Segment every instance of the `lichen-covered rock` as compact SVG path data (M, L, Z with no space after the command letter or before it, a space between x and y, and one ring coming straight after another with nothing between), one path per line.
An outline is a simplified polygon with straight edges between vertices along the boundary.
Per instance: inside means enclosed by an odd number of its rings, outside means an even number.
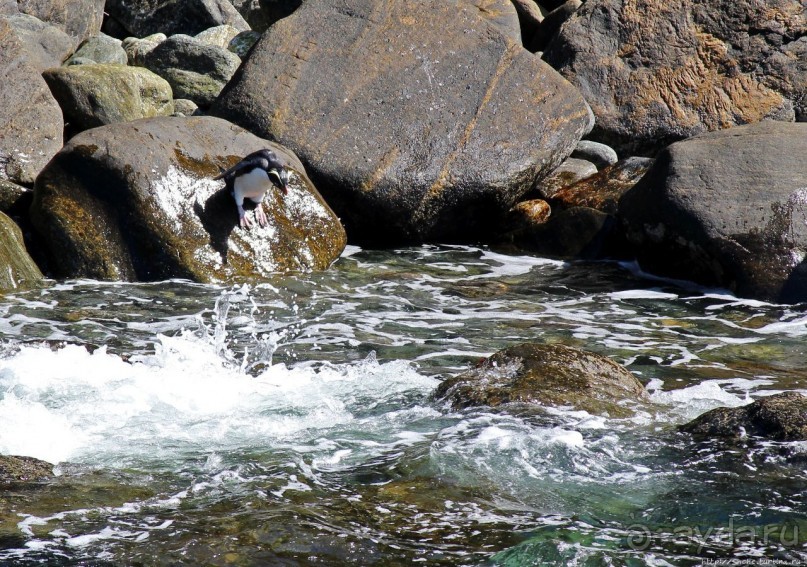
M549 406L569 406L594 413L620 417L631 412L625 403L647 400L647 394L640 382L626 368L603 356L556 344L525 343L499 351L466 373L444 380L435 391L436 398L450 400L455 408L485 405L493 407L508 403L525 403Z
M717 408L709 411L680 427L681 431L701 436L739 438L746 436L757 437L780 441L807 441L807 397L797 392L786 392L762 398L745 406L733 408Z
M620 201L619 210L629 238L636 246L639 263L646 272L728 288L740 296L777 301L807 301L807 163L807 124L767 121L705 134L673 144L660 153L650 170Z
M184 98L194 101L202 108L206 108L213 102L241 64L240 58L225 48L207 44L195 38L184 35L174 35L159 44L144 55L142 61L144 66L167 80L171 87L176 98Z
M20 12L31 15L43 21L58 27L73 38L73 49L90 37L98 34L101 28L104 12L105 0L16 0Z
M230 43L241 31L234 27L229 25L220 25L205 30L195 35L195 39L205 44L217 47L224 49L228 48Z
M49 247L49 263L56 277L84 277L109 280L152 281L179 277L205 282L265 277L275 272L325 269L340 255L347 241L343 228L308 179L300 161L287 149L259 138L223 120L210 117L160 117L110 125L85 131L70 140L37 179L31 215L35 227ZM264 204L270 221L266 227L244 230L238 227L238 215L233 198L221 182L211 179L245 155L265 147L273 148L294 171L289 194L267 193Z
M22 233L19 227L4 213L0 212L0 291L8 291L27 286L40 281L43 277L39 269L26 250Z
M37 174L62 146L64 125L61 110L41 75L32 62L29 54L6 19L0 17L0 75L4 79L0 83L0 179L7 179L25 185L32 184Z
M336 0L308 0L290 16L274 24L263 36L210 111L291 148L301 157L320 190L343 219L354 241L377 244L480 238L533 184L560 164L591 126L587 106L576 90L539 59L495 28L476 5L438 0L368 0L348 5Z
M122 48L122 41L104 34L100 34L85 41L67 62L67 64L73 64L74 59L81 58L88 59L96 63L126 65L128 62L128 57L126 51Z
M53 477L53 465L44 461L32 457L22 456L0 455L0 484L4 485L13 483L24 482L31 482L45 480Z
M173 0L106 0L105 8L109 15L133 36L141 37L156 33L194 35L212 27L228 24L242 31L249 29L249 25L228 0L184 0L181 4Z
M22 41L28 54L29 62L40 72L51 67L59 66L70 56L74 49L74 39L61 29L56 26L44 22L33 16L26 14L18 14L7 17L7 21L14 29L18 38Z
M807 101L807 82L804 4L802 0L778 0L771 2L747 0L588 0L568 21L546 48L544 58L580 89L596 114L596 126L590 138L612 145L620 155L652 155L670 143L701 133L759 121L769 116L791 121L795 115L804 118Z
M163 79L146 68L107 64L89 64L50 69L42 74L62 108L66 119L75 132L103 125L156 116L166 116L174 113L174 107L171 86Z
M247 31L241 32L232 39L228 45L227 49L243 59L249 51L261 37L260 33L251 30Z

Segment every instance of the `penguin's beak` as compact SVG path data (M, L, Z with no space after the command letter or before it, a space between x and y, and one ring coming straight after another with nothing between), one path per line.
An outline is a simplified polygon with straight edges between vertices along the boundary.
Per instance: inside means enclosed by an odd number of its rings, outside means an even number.
M282 190L284 195L288 193L288 188L290 175L289 174L289 170L285 168L278 169L274 169L270 170L269 175L275 185Z

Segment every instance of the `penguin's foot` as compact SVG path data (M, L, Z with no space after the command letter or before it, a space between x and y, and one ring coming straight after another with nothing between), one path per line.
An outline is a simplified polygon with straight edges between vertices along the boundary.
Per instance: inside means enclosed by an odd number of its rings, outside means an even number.
M250 221L248 217L244 214L243 214L241 215L240 216L239 223L242 228L246 229L250 229L252 226L252 221Z
M263 207L262 203L258 203L255 209L255 216L257 220L260 227L265 227L268 223L268 219Z

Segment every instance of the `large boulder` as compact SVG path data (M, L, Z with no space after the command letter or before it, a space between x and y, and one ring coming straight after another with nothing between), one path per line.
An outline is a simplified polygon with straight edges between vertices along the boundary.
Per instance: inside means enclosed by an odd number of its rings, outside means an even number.
M172 89L164 79L144 68L112 64L88 64L48 69L43 76L63 109L65 118L72 129L76 132L103 125L154 116L171 115L174 111Z
M435 398L449 400L456 409L483 405L494 407L509 403L523 403L550 406L568 406L593 413L621 416L631 413L625 402L647 401L647 394L641 383L626 368L603 356L558 344L525 343L499 351L467 372L442 382L435 391Z
M111 280L159 280L179 277L203 282L262 277L278 271L325 269L338 257L347 242L343 228L308 179L300 161L288 150L251 134L223 120L210 117L160 117L110 125L85 131L70 140L37 179L31 217L39 234L49 247L48 262L57 277L83 277ZM239 228L235 203L222 182L211 179L245 155L265 147L273 149L295 171L288 194L266 193L269 225L247 231Z
M0 212L0 291L7 291L30 285L40 281L43 277L39 269L26 250L22 232L15 222L4 213Z
M30 62L40 71L60 65L73 53L75 47L73 38L57 26L44 22L33 16L26 14L19 14L6 17L9 23L14 29L18 38L22 41L28 53Z
M225 48L207 44L201 40L182 34L169 37L144 54L142 60L143 65L166 79L171 86L175 97L188 99L193 101L202 108L206 108L213 102L241 64L240 58Z
M636 245L640 265L648 272L725 287L742 296L779 301L807 301L807 166L807 124L767 121L702 135L673 144L660 153L650 170L620 201L619 210L627 229L629 239Z
M240 30L249 30L249 25L228 0L184 0L181 4L173 0L107 0L105 6L106 12L132 36L141 37L160 32L168 35L179 34L194 35L214 26L228 24Z
M105 0L16 0L20 12L34 16L39 19L60 28L73 38L74 48L90 37L98 34L101 28L104 12Z
M680 427L681 431L701 436L739 438L745 436L760 437L780 441L807 441L807 397L797 392L786 392L762 398L745 406L733 408L720 407L709 411Z
M346 6L339 0L308 0L290 16L276 23L265 33L210 111L291 148L300 156L321 191L343 219L354 241L379 244L477 238L540 178L552 171L565 159L591 125L588 108L576 89L531 53L498 30L472 3L431 0L366 0Z
M75 59L80 58L92 61L96 63L101 63L127 65L128 61L127 54L123 48L121 40L109 36L102 33L97 36L91 38L84 42L74 54L67 62L68 66Z
M793 121L794 114L805 120L807 100L807 37L805 33L804 4L803 0L778 0L771 2L752 0L588 0L549 43L544 54L546 60L579 88L592 107L597 119L592 138L612 145L622 155L652 155L670 143L700 133L758 121L768 117Z
M64 125L60 108L37 69L29 54L6 19L0 17L0 75L4 78L0 84L0 178L27 185L32 184L37 174L62 146Z

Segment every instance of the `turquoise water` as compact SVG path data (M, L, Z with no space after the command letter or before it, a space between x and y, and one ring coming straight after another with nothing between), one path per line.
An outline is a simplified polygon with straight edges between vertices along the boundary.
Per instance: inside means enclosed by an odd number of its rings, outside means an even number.
M373 251L350 248L331 270L235 286L200 285L181 280L139 285L71 280L9 295L0 301L0 452L41 458L57 464L55 480L36 486L14 485L0 492L0 565L486 565L701 565L704 559L775 560L787 564L807 564L807 443L697 441L676 432L676 426L713 407L742 405L758 397L785 390L807 391L804 369L807 311L803 305L788 306L738 299L725 292L648 278L631 266L608 263L566 263L475 248L446 246ZM648 387L652 403L635 406L632 417L613 419L556 407L540 412L482 408L457 412L430 397L439 380L467 369L484 356L522 341L556 342L604 354L625 365Z

